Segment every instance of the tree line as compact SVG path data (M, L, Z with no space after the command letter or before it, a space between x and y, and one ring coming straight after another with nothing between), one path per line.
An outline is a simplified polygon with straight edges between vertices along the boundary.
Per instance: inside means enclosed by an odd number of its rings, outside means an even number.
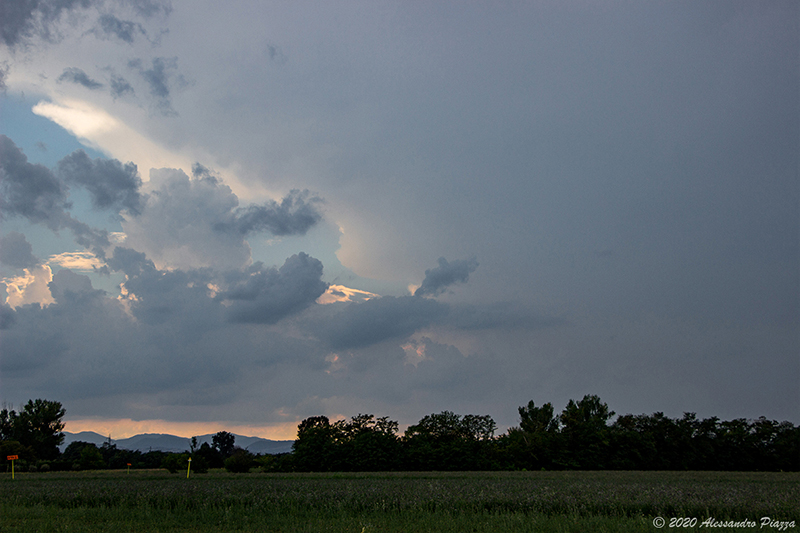
M778 422L766 419L721 421L716 417L699 420L694 413L685 413L682 418L672 419L659 412L649 415L623 415L610 422L615 414L597 395L587 395L579 401L570 400L561 414L556 414L550 402L537 407L533 401L519 408L520 424L495 437L495 422L488 416L458 415L448 411L427 416L398 436L396 422L366 414L333 423L325 417L312 417L301 422L291 457L285 458L291 469L299 471L430 470L699 470L800 471L800 428L789 422Z
M800 426L762 418L722 421L716 417L698 419L694 413L686 413L680 418L670 418L661 413L617 416L596 395L586 395L580 401L570 400L561 413L556 413L551 402L538 406L532 401L518 408L519 424L496 436L496 424L490 415L461 415L448 411L427 415L400 434L398 421L366 414L332 422L325 416L308 417L300 423L291 454L257 455L235 446L235 436L224 431L213 435L212 442L198 446L196 436L183 454L121 450L109 442L98 447L91 443L73 442L60 454L58 447L63 441L62 404L43 400L30 401L19 412L0 410L0 459L17 454L32 468L68 470L114 468L162 468L175 472L187 469L190 457L193 473L223 467L232 472L247 472L254 468L274 472L528 470L689 470L800 471Z

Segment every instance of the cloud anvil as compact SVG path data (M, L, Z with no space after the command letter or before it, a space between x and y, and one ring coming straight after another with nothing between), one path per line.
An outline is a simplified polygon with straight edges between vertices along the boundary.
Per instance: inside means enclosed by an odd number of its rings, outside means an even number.
M284 3L163 0L0 3L0 384L0 400L17 404L35 396L59 400L75 420L141 420L291 427L308 416L391 415L406 424L438 411L491 413L502 429L515 423L518 406L542 398L558 403L596 393L622 413L658 412L800 421L800 275L800 183L798 179L800 6L792 1L565 6L556 2L449 7L430 4Z

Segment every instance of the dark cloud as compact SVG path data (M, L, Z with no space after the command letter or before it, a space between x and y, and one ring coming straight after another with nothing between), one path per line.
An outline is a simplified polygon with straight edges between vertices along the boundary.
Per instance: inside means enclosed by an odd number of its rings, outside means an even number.
M192 175L194 179L199 180L210 180L211 183L215 184L219 182L219 180L217 176L213 174L211 170L206 167L198 162L195 162L192 166Z
M98 21L99 27L97 33L107 37L115 37L130 44L132 44L136 35L147 35L141 24L130 21L120 19L110 14L103 14Z
M16 319L16 315L14 310L10 306L5 303L5 297L0 304L0 330L4 330L9 328L15 323Z
M175 314L191 314L212 327L220 327L223 322L240 323L273 324L310 306L324 293L329 285L321 280L324 267L320 261L303 253L288 258L280 268L266 268L259 262L244 270L221 273L208 268L184 270L159 270L145 254L129 248L117 247L107 263L112 270L124 272L127 278L124 284L125 294L132 295L131 310L137 318L148 323L168 323Z
M9 65L5 62L0 63L0 93L5 93L7 89L6 80L8 76L10 69Z
M71 10L84 9L96 3L95 0L3 0L0 4L0 40L11 48L31 37L37 35L48 40L52 40L52 25L61 18L63 13Z
M129 299L130 309L134 317L141 322L153 325L168 325L188 331L201 326L206 329L218 327L222 322L220 304L212 298L212 293L208 285L214 281L214 273L210 269L168 270L160 270L145 254L129 248L115 247L112 257L108 259L107 264L112 270L121 271L126 274L126 280L123 285L125 294Z
M29 163L23 152L6 136L0 135L0 217L19 216L27 218L30 222L43 224L54 231L65 228L73 232L78 243L91 250L100 257L104 256L103 248L109 246L108 232L104 230L97 230L73 218L65 210L71 206L67 201L67 186L48 169L42 165Z
M303 235L323 218L314 205L323 201L319 198L312 195L307 191L292 190L281 202L271 201L262 205L253 205L237 209L230 220L216 225L215 229L222 231L231 231L244 235L255 232L268 231L276 236L297 235Z
M55 273L53 280L48 285L52 295L56 302L61 303L69 301L81 301L85 304L90 300L100 298L105 295L105 291L93 289L91 281L89 277L85 275L77 274L68 269L61 269Z
M97 229L77 220L67 214L65 218L62 222L63 227L67 228L74 234L76 243L92 251L100 259L106 258L104 249L110 247L109 235L107 230L103 229Z
M229 322L226 311L244 303L252 305L260 323L268 316L271 323L309 306L326 285L320 285L321 263L303 254L289 258L281 269L265 269L259 265L245 271L222 274L208 269L186 270L160 270L142 252L117 246L107 265L127 275L120 300L93 288L87 276L59 269L49 287L57 302L48 306L26 305L14 310L0 305L3 354L0 365L4 378L30 391L43 387L76 406L87 399L101 397L115 405L117 417L126 408L120 394L145 395L152 404L204 406L234 401L243 389L242 383L268 365L288 360L303 368L315 349L267 328L255 328ZM214 295L213 283L225 284L231 281L231 296L245 299L223 302Z
M15 268L32 268L40 264L40 260L33 255L32 251L32 247L23 234L16 232L11 232L5 236L0 238L0 263L6 264Z
M177 114L172 107L170 95L171 87L174 79L179 84L185 84L185 80L178 73L176 76L177 66L177 57L168 58L157 57L152 59L151 68L145 68L141 60L137 59L129 62L129 67L136 69L149 86L150 92L157 100L157 107L162 114L168 116L172 116Z
M276 62L282 65L287 62L287 58L283 51L281 47L276 45L271 44L267 44L265 51L268 56L270 61Z
M209 316L208 309L197 307L210 303L212 312L221 306L188 282L191 274L164 275L161 285L152 277L146 281L153 284L153 293L148 293L140 286L142 298L150 301L123 302L93 289L85 276L72 273L57 274L50 288L59 297L56 303L47 306L27 305L12 310L0 304L0 341L3 347L0 369L5 383L14 382L30 394L45 393L61 397L76 409L82 402L101 397L104 405L114 404L108 414L123 408L126 399L120 395L145 395L152 403L184 404L189 397L201 404L205 401L187 391L200 391L218 400L235 398L241 387L230 385L233 380L241 377L240 365L252 371L255 354L264 352L264 347L257 344L259 337L242 336L237 325L221 331L214 324L224 324L219 314L210 316L217 322L203 320ZM161 299L157 290L168 290Z
M318 315L311 319L309 330L335 350L361 348L391 339L404 338L423 328L428 327L445 317L449 311L449 307L434 300L410 296L406 297L394 297L387 296L368 300L361 303L329 304L320 309Z
M172 11L171 1L167 0L125 0L125 4L131 5L139 15L145 18L150 18L161 13L165 16L168 16Z
M525 329L529 330L565 324L565 319L540 314L517 303L501 302L492 304L478 305L463 305L453 306L447 320L447 324L465 330L516 329Z
M126 274L129 278L140 276L145 272L156 271L155 265L151 260L147 259L146 254L129 248L121 247L116 247L113 252L113 256L108 259L107 263L110 268L116 271L121 271Z
M177 58L163 58L159 57L152 60L152 68L142 71L143 76L150 86L151 94L157 97L165 100L169 98L170 92L168 83L169 79L169 71L177 69Z
M301 252L287 259L281 268L263 270L260 262L236 277L235 282L225 291L217 296L219 300L231 302L228 312L229 321L239 323L256 323L269 324L274 323L285 317L296 313L310 306L327 290L328 284L322 281L323 266L320 261Z
M110 82L111 94L114 99L124 96L128 94L134 94L134 90L130 83L124 78L120 76L113 75Z
M93 206L100 208L121 210L126 209L130 214L139 215L145 204L145 198L139 192L142 182L135 164L131 162L124 165L116 159L104 159L98 158L93 161L83 150L78 150L58 162L58 172L67 183L75 183L87 189L91 194Z
M57 79L58 82L69 82L84 86L89 89L94 90L102 88L103 84L89 77L82 69L71 67L65 69L61 75Z
M35 223L43 223L53 230L63 227L66 214L64 210L69 205L67 201L67 187L53 175L51 171L42 165L29 163L24 153L6 135L0 135L0 207L0 216L23 216Z
M438 259L439 266L425 271L425 278L420 286L415 292L415 296L436 295L443 293L447 287L455 283L464 283L468 281L469 275L477 269L478 263L475 258L467 260L457 260L449 263L444 257Z

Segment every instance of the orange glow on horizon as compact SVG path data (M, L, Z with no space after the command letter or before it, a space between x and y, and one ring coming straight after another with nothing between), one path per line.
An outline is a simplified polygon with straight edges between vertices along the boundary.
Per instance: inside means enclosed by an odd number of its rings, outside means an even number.
M273 440L292 440L296 438L299 421L264 425L240 424L224 422L179 422L163 420L102 419L74 419L65 421L65 431L71 433L78 433L84 431L91 431L104 436L110 436L113 440L127 438L143 433L168 434L188 438L225 431L243 436L253 436Z

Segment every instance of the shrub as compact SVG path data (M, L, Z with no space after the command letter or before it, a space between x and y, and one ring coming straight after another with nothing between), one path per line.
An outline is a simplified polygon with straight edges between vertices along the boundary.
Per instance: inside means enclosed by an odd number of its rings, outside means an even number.
M255 464L255 456L246 450L242 449L236 449L232 455L224 461L225 469L234 473L247 473Z

